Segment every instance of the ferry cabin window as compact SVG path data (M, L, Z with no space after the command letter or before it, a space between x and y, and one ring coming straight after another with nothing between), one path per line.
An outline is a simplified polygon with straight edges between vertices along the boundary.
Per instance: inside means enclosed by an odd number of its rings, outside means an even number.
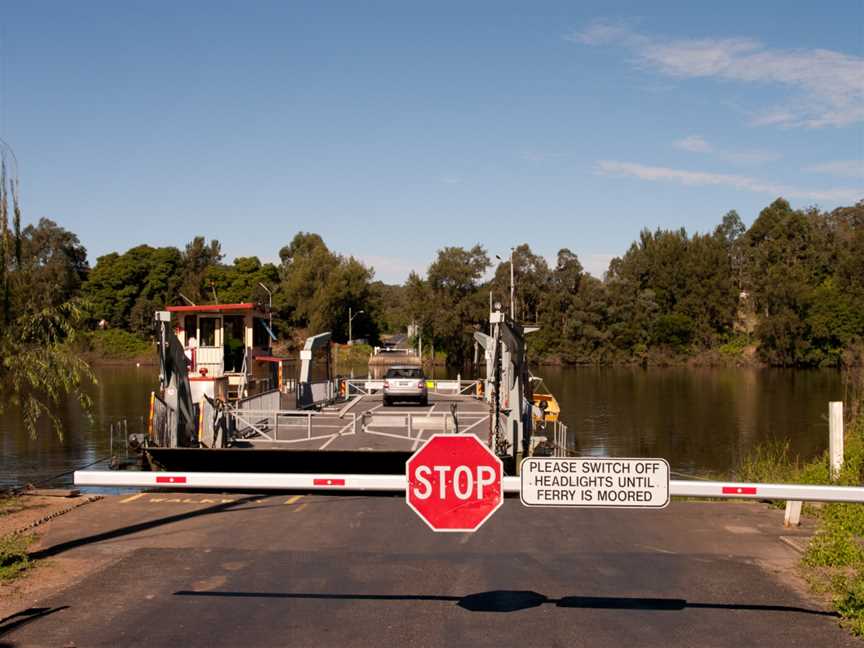
M270 337L265 328L265 321L261 318L255 317L253 323L253 346L257 348L270 348Z
M223 320L224 325L223 334L224 358L224 365L225 371L234 372L241 372L245 355L245 321L243 316L225 316Z
M190 338L195 338L197 341L197 316L193 315L186 315L184 319L184 334L185 346L189 347Z
M219 321L218 318L203 317L199 319L199 333L200 337L199 341L199 346L206 347L216 347L216 335L217 325Z

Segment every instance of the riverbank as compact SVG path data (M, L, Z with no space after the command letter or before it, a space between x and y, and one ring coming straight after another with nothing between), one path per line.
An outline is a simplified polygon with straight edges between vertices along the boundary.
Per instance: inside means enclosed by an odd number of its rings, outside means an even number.
M154 343L127 331L115 329L82 332L77 335L75 342L75 351L90 365L120 366L157 365L158 361Z
M807 545L799 565L804 577L815 592L830 595L835 610L842 616L845 625L856 635L864 637L864 506L857 504L828 503L804 505L804 514L816 520L819 529ZM844 442L844 462L837 479L831 480L827 453L809 462L802 462L790 452L788 442L761 446L742 465L737 476L741 481L811 484L831 484L861 486L864 473L864 417L860 417L847 426Z
M561 354L539 355L531 357L532 364L543 366L570 366L627 367L638 366L655 368L672 367L716 368L766 368L770 366L759 359L756 346L749 344L730 344L715 348L690 352L678 352L668 348L647 348L643 351L632 354L619 354L605 355L601 358L573 358Z

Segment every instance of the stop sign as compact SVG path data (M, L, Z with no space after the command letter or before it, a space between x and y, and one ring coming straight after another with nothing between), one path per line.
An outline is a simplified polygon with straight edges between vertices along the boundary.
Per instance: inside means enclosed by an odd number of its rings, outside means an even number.
M406 493L407 504L435 531L456 532L473 532L500 507L503 501L502 486L503 465L500 459L496 456L474 435L447 435L439 434L431 437L406 463L407 488Z

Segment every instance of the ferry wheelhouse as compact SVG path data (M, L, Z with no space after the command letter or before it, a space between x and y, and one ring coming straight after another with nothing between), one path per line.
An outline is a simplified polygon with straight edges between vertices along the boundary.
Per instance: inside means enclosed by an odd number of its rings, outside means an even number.
M223 400L236 399L256 394L276 387L278 358L272 357L272 343L275 339L264 311L254 303L167 306L174 332L184 349L193 401L197 402L205 395Z

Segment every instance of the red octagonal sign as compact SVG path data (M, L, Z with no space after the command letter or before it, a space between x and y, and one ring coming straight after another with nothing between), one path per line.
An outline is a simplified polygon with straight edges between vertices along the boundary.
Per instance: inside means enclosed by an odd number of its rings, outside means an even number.
M435 531L450 532L472 532L479 528L503 503L502 485L503 465L500 459L496 456L474 435L447 435L439 434L431 437L406 463L407 488L406 493L407 504Z

